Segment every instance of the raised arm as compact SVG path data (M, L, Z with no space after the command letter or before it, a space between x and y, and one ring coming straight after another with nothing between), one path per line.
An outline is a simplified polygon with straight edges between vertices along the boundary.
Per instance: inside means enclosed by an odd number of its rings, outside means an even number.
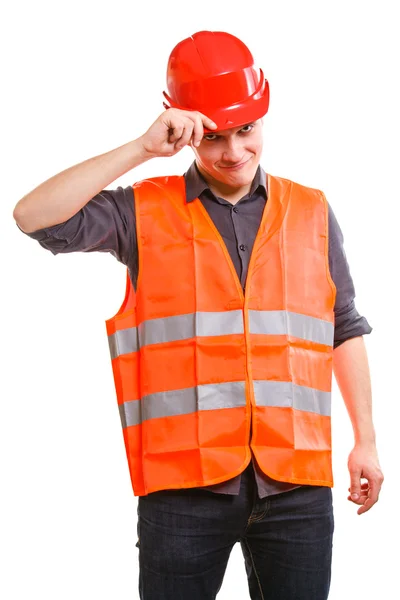
M84 161L65 170L45 181L25 196L16 204L13 214L15 220L20 228L27 233L55 225L68 220L74 215L105 187L120 176L151 158L145 153L141 141L137 139L108 152Z
M217 126L205 116L197 112L169 109L160 115L143 136L106 153L89 159L65 170L45 181L17 202L12 215L20 228L27 233L65 222L74 215L105 187L130 170L154 157L172 156L178 152L186 145L192 142L196 145L201 141L203 134L203 125L212 130Z

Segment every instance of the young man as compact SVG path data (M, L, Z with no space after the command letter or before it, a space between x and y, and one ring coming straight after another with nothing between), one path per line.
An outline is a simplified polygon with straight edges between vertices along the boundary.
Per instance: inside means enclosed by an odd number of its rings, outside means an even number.
M114 379L134 494L138 497L139 592L142 600L213 599L220 589L232 546L240 540L245 560L251 599L324 600L329 593L333 534L330 397L333 368L354 429L355 443L348 460L351 498L363 513L376 503L383 479L376 450L367 357L362 336L372 329L354 306L355 293L344 251L342 234L323 192L268 174L259 166L262 148L262 119L269 107L269 86L246 46L237 38L224 32L200 32L180 42L171 53L168 66L166 110L140 138L57 174L21 199L13 212L19 228L51 252L108 251L127 266L126 294L118 313L106 322ZM196 159L184 176L153 178L111 191L103 188L128 171L154 157L174 155L189 143Z

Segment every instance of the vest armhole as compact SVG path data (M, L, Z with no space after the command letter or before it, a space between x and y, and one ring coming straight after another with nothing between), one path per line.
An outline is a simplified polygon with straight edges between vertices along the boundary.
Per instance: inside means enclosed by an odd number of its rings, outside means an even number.
M333 296L333 303L335 302L336 298L337 289L330 272L329 261L329 216L328 203L324 192L319 190L323 201L325 213L325 264L326 268L327 278L332 290Z
M142 246L141 228L140 207L141 187L138 185L134 185L134 207L136 218L136 234L137 240L138 262L138 269L136 283L136 296L138 296L141 285L143 257Z

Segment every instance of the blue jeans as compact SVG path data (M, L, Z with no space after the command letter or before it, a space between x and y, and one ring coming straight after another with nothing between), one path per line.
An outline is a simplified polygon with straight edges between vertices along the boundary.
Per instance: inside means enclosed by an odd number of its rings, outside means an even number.
M304 486L259 500L252 470L248 467L242 475L240 494L236 496L219 494L200 489L158 491L138 498L139 591L141 600L213 600L221 588L230 553L235 543L240 542L244 558L251 600L327 600L331 576L332 542L334 526L331 488L319 486Z

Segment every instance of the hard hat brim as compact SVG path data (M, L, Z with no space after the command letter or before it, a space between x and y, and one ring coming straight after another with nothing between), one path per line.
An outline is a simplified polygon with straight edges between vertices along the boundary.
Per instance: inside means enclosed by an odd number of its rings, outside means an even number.
M173 108L189 111L197 110L214 121L217 125L217 129L210 130L204 128L205 134L210 133L214 133L228 129L243 126L248 123L253 122L261 118L268 112L270 95L269 90L269 83L264 77L262 70L260 68L260 84L254 93L243 101L224 107L207 111L207 107L196 107L192 106L188 107L181 106L174 102L164 90L163 94L166 100L163 105L166 109Z

